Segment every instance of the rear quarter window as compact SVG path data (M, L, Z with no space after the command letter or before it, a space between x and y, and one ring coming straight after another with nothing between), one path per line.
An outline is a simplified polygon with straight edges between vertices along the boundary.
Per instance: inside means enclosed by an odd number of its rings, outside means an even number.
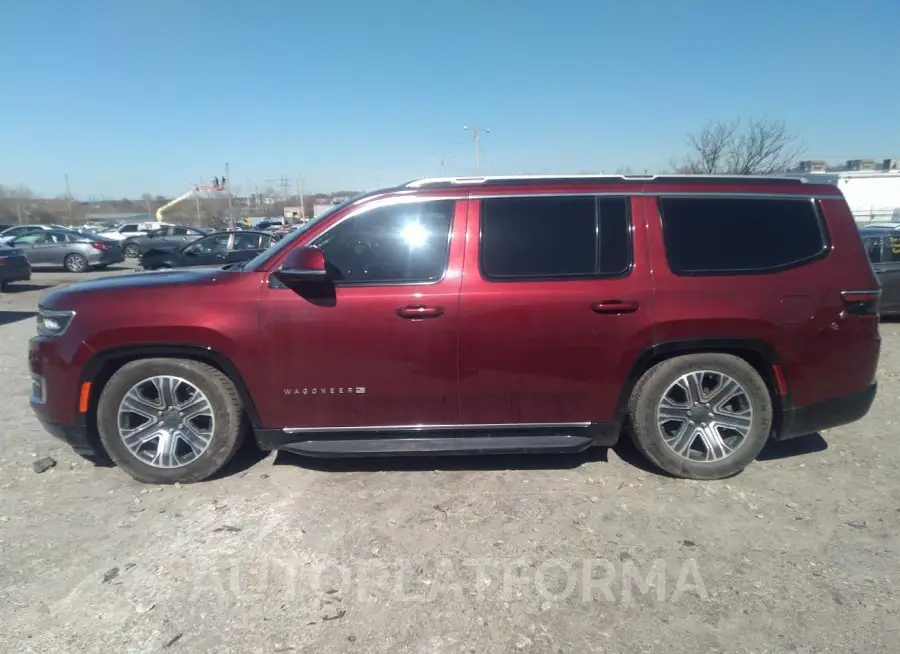
M827 232L816 205L811 198L717 198L661 197L659 202L667 260L671 271L680 275L726 275L775 272L804 265L824 256L829 246Z

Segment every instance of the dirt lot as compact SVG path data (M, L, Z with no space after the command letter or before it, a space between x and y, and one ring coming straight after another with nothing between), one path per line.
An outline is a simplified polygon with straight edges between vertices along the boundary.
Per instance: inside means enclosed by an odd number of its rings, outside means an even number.
M855 425L769 448L755 465L729 482L695 483L669 479L646 470L630 448L581 456L328 463L284 455L264 457L249 451L221 479L188 487L143 487L116 469L95 468L43 433L27 405L26 341L34 330L33 309L50 284L71 282L71 275L37 273L31 288L0 296L0 388L5 398L0 415L0 652L508 652L896 652L900 646L900 595L894 589L900 575L900 483L899 476L900 324L885 324L879 398L869 417ZM58 460L56 467L38 475L31 464L45 455Z

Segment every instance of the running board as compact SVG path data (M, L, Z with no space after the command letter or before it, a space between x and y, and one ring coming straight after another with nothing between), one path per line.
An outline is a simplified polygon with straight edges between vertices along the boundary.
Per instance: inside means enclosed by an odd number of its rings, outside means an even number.
M278 449L308 456L327 457L355 457L421 455L511 454L534 453L570 453L582 451L597 443L592 437L569 435L549 435L531 436L518 435L514 436L477 436L455 437L426 436L389 438L357 438L304 440L281 444Z

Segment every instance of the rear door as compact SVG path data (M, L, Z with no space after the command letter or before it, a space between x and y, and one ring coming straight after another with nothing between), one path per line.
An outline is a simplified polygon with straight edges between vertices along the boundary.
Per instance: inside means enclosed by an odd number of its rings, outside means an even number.
M621 389L632 363L652 341L652 281L649 266L632 252L646 252L643 216L639 213L632 222L632 202L626 193L611 195L556 195L525 197L484 197L470 202L464 275L460 304L459 358L460 362L460 423L471 426L503 425L581 427L614 421Z

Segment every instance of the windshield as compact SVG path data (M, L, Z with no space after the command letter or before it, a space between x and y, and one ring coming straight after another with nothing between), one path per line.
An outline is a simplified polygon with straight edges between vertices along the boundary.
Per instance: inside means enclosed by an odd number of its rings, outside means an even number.
M342 203L334 206L327 211L313 218L305 224L297 228L291 233L275 243L267 249L262 252L239 267L227 267L228 270L238 270L253 271L257 270L271 258L289 246L306 231L350 202L354 201L357 198L353 198Z

